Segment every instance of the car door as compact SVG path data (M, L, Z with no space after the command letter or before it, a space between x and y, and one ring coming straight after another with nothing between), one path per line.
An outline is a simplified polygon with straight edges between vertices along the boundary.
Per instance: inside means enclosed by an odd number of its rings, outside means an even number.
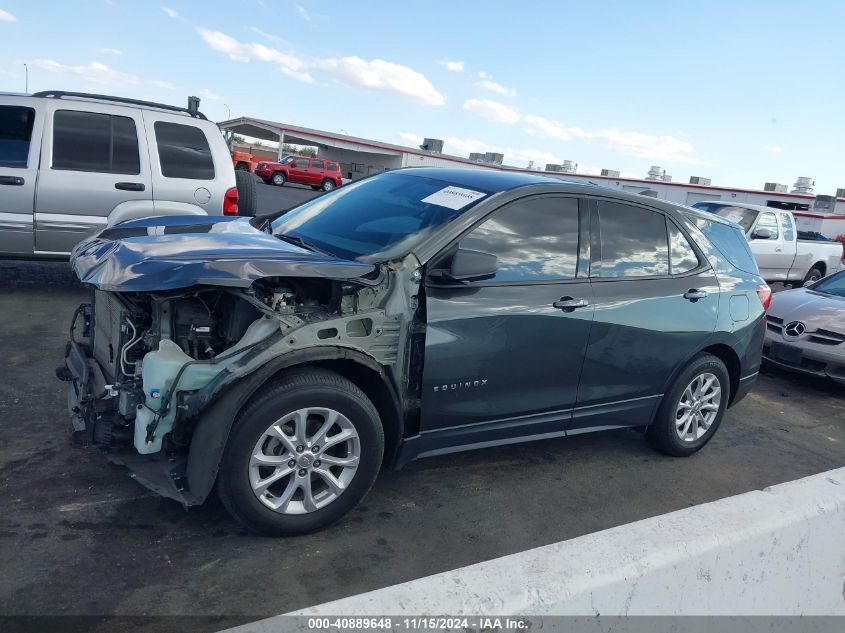
M641 426L648 423L671 375L693 355L705 346L716 325L720 288L715 274L703 256L693 247L689 238L672 219L651 207L600 199L594 202L592 222L592 259L590 277L592 282L595 311L579 387L577 404L568 432L599 427Z
M152 192L144 128L140 110L89 103L49 100L46 106L46 118L42 146L42 157L36 193L35 219L35 251L41 254L68 254L76 244L92 232L106 225L110 214L120 207L151 200Z
M791 267L795 256L794 243L785 245L776 212L772 211L761 211L758 215L756 221L747 234L762 277L768 281L785 280ZM768 237L758 237L760 230L766 230L770 233Z
M291 161L289 169L289 180L294 183L303 184L313 184L311 174L309 167L310 163L309 159L305 158L296 158Z
M573 197L539 196L512 202L495 211L429 266L425 291L426 329L422 389L421 428L429 446L441 441L444 446L468 445L547 434L562 434L576 399L582 360L593 314L591 286L587 276L588 259L578 246L589 247L579 236L579 200ZM437 270L448 268L450 256L456 247L494 254L499 259L495 277L463 284L437 280Z
M309 184L316 186L321 185L325 176L325 161L322 160L312 159L310 165L310 179Z
M37 180L41 136L45 112L36 100L10 96L0 96L0 255L32 255L34 246L33 219L35 188Z

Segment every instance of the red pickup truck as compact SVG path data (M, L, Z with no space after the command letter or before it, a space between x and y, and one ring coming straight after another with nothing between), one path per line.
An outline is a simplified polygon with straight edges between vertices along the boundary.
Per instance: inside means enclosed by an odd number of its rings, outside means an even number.
M309 185L315 190L329 191L342 185L342 179L340 166L337 162L318 158L313 158L290 155L277 162L262 161L257 164L254 171L265 183L281 186L288 182Z

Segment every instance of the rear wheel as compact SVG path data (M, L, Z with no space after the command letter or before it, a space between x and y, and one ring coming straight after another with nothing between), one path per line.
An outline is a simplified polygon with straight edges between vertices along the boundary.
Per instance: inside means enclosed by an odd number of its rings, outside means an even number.
M646 435L653 447L666 454L674 456L688 456L694 454L710 441L720 424L730 396L730 382L728 372L723 362L713 355L704 353L696 357L677 378L663 399L654 420L647 430Z
M819 280L823 277L823 272L817 267L812 267L805 277L803 281L803 285L805 286L815 282Z
M335 182L329 179L325 179L327 180L324 180L321 187L322 191L327 192L333 190L335 187Z
M280 172L275 172L271 179L272 183L277 186L283 186L286 181L286 177L284 173Z
M322 528L343 516L363 498L372 485L380 468L384 444L383 432L375 406L358 387L338 374L320 369L305 369L289 374L265 390L246 407L233 427L220 469L218 490L224 505L235 518L252 531L269 536L297 535Z
M235 172L236 181L236 185L238 192L238 209L239 215L246 216L254 216L256 212L257 199L255 190L256 186L255 178L247 171L241 170Z

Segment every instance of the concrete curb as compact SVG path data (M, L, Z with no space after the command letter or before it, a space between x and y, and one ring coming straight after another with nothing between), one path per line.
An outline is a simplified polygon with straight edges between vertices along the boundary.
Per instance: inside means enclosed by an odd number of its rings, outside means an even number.
M814 476L632 523L581 537L305 609L288 615L582 615L845 615L845 467ZM244 631L275 631L281 622L273 618L239 628Z

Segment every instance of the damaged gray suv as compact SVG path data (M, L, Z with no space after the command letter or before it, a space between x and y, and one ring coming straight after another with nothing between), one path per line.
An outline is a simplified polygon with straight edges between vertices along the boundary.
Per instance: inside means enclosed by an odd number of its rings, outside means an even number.
M319 528L343 516L365 496L382 466L397 468L418 457L613 428L636 427L664 454L691 456L714 436L726 408L746 395L758 373L770 291L760 277L740 228L711 214L593 186L533 175L482 170L411 169L394 171L360 181L303 204L274 219L175 217L134 220L106 229L79 245L72 254L72 268L93 295L74 315L62 378L68 382L72 424L78 443L103 447L146 487L189 506L202 503L215 486L230 513L254 532L292 536Z

